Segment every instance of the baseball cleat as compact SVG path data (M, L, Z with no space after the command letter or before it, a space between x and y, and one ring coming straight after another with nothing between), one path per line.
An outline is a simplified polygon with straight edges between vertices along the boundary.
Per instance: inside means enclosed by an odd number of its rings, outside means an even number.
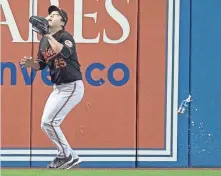
M67 170L73 168L79 168L79 165L82 161L78 158L76 159L75 159L69 164L65 166L67 167L63 168L63 169Z
M61 169L66 167L68 164L72 163L74 159L72 155L71 154L66 158L57 158L56 164L55 162L53 169L54 168Z

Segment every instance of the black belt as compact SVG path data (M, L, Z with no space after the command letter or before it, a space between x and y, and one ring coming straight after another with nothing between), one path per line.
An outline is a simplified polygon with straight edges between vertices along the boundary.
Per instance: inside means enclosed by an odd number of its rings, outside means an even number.
M61 85L71 83L75 81L69 81L71 82L66 82L58 83L54 83L57 85Z
M83 80L81 79L78 79L70 81L59 83L54 83L57 85L67 84L70 83L80 80Z

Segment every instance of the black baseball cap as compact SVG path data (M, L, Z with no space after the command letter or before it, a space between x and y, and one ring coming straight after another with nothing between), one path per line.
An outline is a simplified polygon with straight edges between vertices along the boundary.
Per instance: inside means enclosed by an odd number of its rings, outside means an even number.
M49 7L48 10L48 14L49 14L54 11L58 11L58 12L63 19L64 23L65 23L64 26L66 25L68 21L68 17L66 12L62 9L56 6L53 5Z

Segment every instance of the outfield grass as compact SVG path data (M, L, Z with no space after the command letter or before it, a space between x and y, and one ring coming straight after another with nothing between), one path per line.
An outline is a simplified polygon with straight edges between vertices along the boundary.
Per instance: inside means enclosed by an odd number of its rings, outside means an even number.
M1 176L221 176L221 170L64 170L66 171L58 170L45 170L41 169L37 170L12 170L6 169L8 170L2 170L1 172Z

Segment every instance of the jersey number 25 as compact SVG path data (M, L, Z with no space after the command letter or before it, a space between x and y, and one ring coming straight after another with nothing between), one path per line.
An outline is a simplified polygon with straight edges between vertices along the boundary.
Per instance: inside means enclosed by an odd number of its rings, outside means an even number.
M62 68L66 67L67 64L66 63L64 59L62 58L57 58L59 59L56 58L54 62L55 63L55 67L58 68Z

